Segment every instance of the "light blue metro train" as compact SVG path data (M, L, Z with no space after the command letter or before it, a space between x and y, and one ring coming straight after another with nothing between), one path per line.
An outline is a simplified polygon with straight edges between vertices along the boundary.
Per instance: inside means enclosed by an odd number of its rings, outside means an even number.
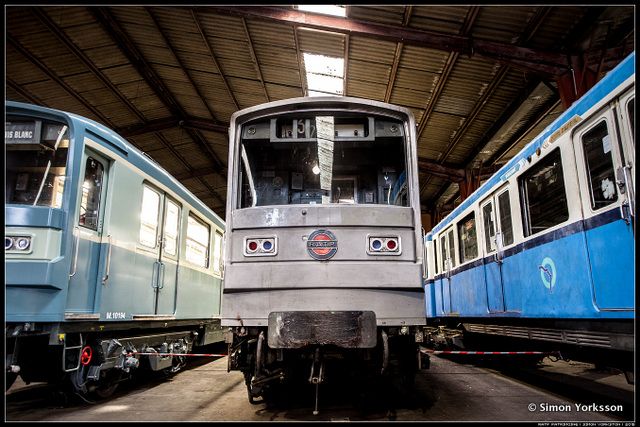
M109 394L120 379L142 362L154 370L175 372L183 365L184 356L142 356L136 353L188 353L194 346L222 340L219 317L222 285L222 242L225 228L222 220L157 164L112 131L97 123L74 114L15 102L6 102L5 145L6 158L5 211L5 322L7 388L19 374L25 382L69 380L77 393Z
M566 354L631 370L633 361L635 302L635 138L634 112L635 92L635 53L632 53L575 103L425 236L426 265L424 286L428 324L435 326L462 326L466 338L478 338L489 346L509 338L536 340L538 346L564 350Z

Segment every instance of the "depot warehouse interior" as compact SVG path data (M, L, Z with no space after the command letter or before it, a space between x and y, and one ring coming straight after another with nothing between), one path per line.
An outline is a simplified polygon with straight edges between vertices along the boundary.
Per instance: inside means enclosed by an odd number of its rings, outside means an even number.
M635 362L635 5L198 5L31 6L5 5L5 419L59 421L122 420L212 420L632 421ZM174 410L170 399L154 410L136 396L151 387L148 378L134 386L141 370L171 377L171 381L152 382L162 403L164 386L189 397L205 389L235 399L223 403L187 402L190 411ZM475 407L493 389L507 390L495 366L520 372L521 399L502 410ZM468 379L470 407L458 412L447 398L458 385L446 385L451 372ZM37 400L38 383L52 388L66 410L54 410ZM553 375L566 375L541 395L523 387L552 380ZM391 397L381 398L372 382L379 379ZM128 398L128 411L107 409ZM20 409L44 407L42 414Z
M509 159L634 48L634 7L592 6L353 6L335 7L335 15L317 15L303 7L263 7L8 7L6 18L6 98L75 112L109 126L158 162L218 214L224 215L229 118L235 111L265 102L327 93L382 101L408 107L417 120L421 211L433 218L440 218ZM474 41L491 42L476 47Z

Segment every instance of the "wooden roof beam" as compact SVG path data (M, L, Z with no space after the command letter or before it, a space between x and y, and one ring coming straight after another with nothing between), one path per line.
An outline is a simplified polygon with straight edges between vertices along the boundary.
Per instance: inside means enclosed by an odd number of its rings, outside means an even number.
M181 59L168 36L164 32L156 15L150 7L145 7L146 11L151 18L157 30L171 53L189 81L201 101L211 116L211 117L214 122L218 122L213 111L209 105L205 96L201 93L200 89Z
M41 8L33 8L32 10L44 25L89 69L95 77L96 77L124 104L128 107L130 111L136 115L141 122L146 123L147 121L145 117L118 89L95 65L75 44L54 22Z
M457 52L451 52L448 57L436 86L425 108L425 112L422 116L417 132L417 139L420 140L421 136L425 129L429 119L445 85L448 80L449 76L453 69L459 55ZM480 8L479 6L471 6L468 11L463 24L460 30L460 34L465 35L469 33L479 14ZM431 178L430 176L420 185L420 195L424 189L425 189Z
M397 42L392 67L385 95L384 101L389 102L393 88L395 84L395 81L404 44L403 42ZM410 20L413 8L413 6L407 5L405 7L402 26L405 27L407 26Z
M509 67L504 65L498 70L498 71L492 80L489 86L475 104L472 110L461 126L456 132L455 137L450 142L439 160L444 161L449 156L463 136L470 125L482 109L488 100L494 93L494 91L505 78Z
M170 111L174 116L184 119L187 115L182 107L171 93L162 80L153 69L115 18L108 8L104 7L91 7L89 10L100 24L104 27L130 62L154 92ZM216 171L222 176L226 177L224 165L197 130L187 129L187 133L211 161Z
M464 169L457 168L453 166L441 164L423 157L419 157L418 160L419 173L426 173L448 179L455 182L459 182L465 178L465 173Z
M233 91L230 86L228 81L210 44L205 33L201 24L198 16L195 10L191 11L195 23L197 28L210 55L216 69L223 81L223 83L237 110L241 109L240 105L235 96Z
M6 81L7 85L33 104L47 107L47 105L34 95L29 92L10 78L6 76Z
M94 114L96 118L104 124L114 129L113 123L105 116L81 96L58 76L45 64L37 58L13 37L10 33L6 33L6 41L11 44L14 48L33 64L37 67L53 81L59 85L66 92L75 99L92 113Z
M162 145L172 153L183 165L188 171L183 173L173 175L177 180L181 181L185 179L190 177L194 170L186 160L174 146L160 133L156 133L155 136L161 141ZM211 195L218 201L221 203L224 209L226 202L224 198L201 177L204 175L197 175L198 180L209 190ZM215 171L211 169L208 169L210 173L215 173ZM178 175L183 176L179 179Z
M301 86L302 96L306 96L308 93L308 88L306 82L306 74L304 64L304 60L300 49L300 45L297 31L297 27L295 24L293 27L293 32L297 58L299 71L300 75ZM345 79L346 81L346 74Z
M488 99L495 89L505 77L509 68L509 65L503 64L492 80L490 85L475 105L473 110L463 124L463 126L458 130L454 139L448 146L441 158L442 162L452 152L456 145L463 136L467 128L480 111ZM517 43L526 43L530 41L540 27L551 11L551 7L540 7L517 38ZM472 151L472 155L465 163L468 168L478 152L482 150L490 138L476 145ZM450 185L444 184L434 199L436 201L445 194ZM536 87L534 85L524 90L529 93ZM508 119L503 114L499 120L504 122ZM514 110L511 106L508 109L512 115ZM511 62L512 65L518 65L516 60L516 64ZM494 126L491 129L499 129Z
M269 96L267 90L265 83L257 57L254 48L251 36L245 18L241 18L246 37L248 42L249 50L253 63L258 75L259 80L261 84L267 102L271 101Z
M546 74L550 72L554 75L559 76L568 70L569 66L566 55L562 53L545 51L504 43L475 39L466 36L445 34L425 31L340 17L303 12L294 9L256 6L246 7L230 6L207 6L203 11L207 10L215 13L270 20L335 32L373 37L397 42L470 55L476 54L500 61L518 61L519 65L526 66L531 70Z

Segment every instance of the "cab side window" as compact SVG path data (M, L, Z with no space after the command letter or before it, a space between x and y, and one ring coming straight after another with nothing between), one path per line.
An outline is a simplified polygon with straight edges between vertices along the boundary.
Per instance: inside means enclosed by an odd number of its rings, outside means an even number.
M618 198L615 181L615 173L611 149L612 140L607 128L607 122L603 121L582 136L582 142L590 194L592 209L596 210L614 203Z
M94 230L98 230L100 205L101 199L104 170L104 166L98 161L91 157L87 157L86 163L84 180L82 186L82 195L80 209L79 225Z

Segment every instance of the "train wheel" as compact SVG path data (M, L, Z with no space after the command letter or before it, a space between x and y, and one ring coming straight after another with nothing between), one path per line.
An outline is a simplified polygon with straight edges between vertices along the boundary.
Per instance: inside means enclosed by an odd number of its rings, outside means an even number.
M11 372L7 372L6 375L6 387L5 391L8 391L17 378L18 374L16 373Z
M101 398L107 398L111 396L115 391L117 389L118 385L122 378L122 373L119 371L113 370L106 372L105 376L98 381L97 387L92 390L92 393Z
M186 365L186 357L182 356L173 356L172 365L171 367L162 370L163 374L168 378L176 374L182 370Z

